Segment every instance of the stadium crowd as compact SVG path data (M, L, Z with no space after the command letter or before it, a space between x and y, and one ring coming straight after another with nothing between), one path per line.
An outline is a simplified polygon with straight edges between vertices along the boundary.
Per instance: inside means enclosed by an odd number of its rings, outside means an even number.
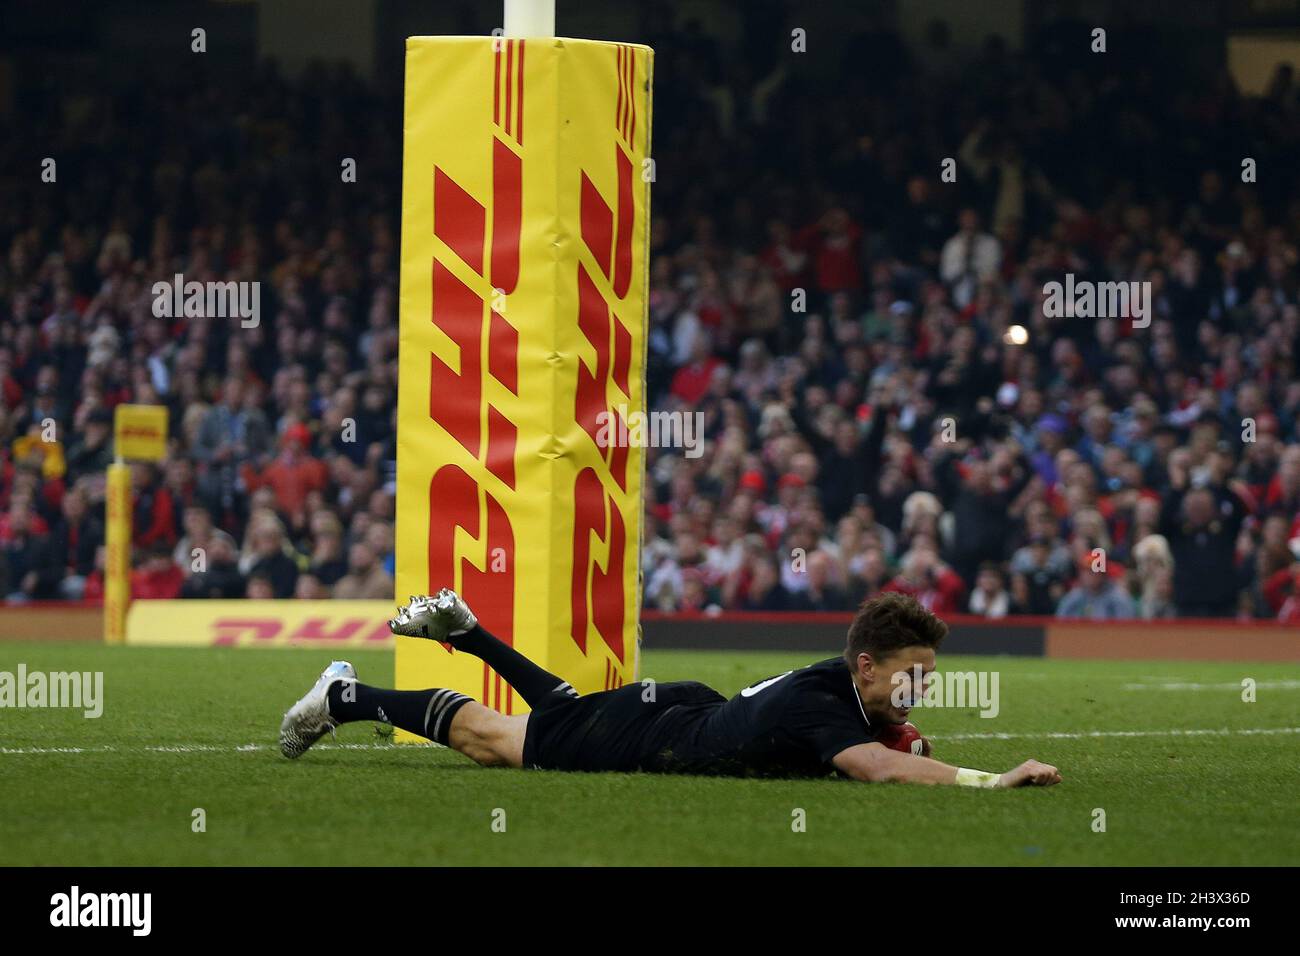
M1293 154L1300 128L1296 83L1283 69L1265 98L1239 96L1228 77L1187 89L1153 69L1090 75L1084 66L1054 69L991 42L968 63L948 54L941 29L923 50L906 51L888 32L863 37L829 89L778 54L760 71L690 27L650 39L658 51L648 373L652 408L701 414L708 442L698 459L671 448L648 450L644 570L645 606L666 610L843 610L884 589L914 594L935 611L1104 618L1231 616L1300 621L1300 396L1294 358L1300 333L1300 211ZM9 169L0 190L0 595L12 600L93 599L102 594L104 467L112 460L111 409L122 401L168 404L174 433L162 465L134 465L134 595L141 597L392 597L400 127L395 102L341 69L318 68L291 82L268 65L236 81L139 84L123 95L32 96L21 108L24 135L61 158L57 187ZM261 279L263 321L254 329L221 318L157 319L149 288L179 272L188 280ZM1151 283L1150 327L1137 328L1132 315L1048 318L1044 286L1064 278ZM334 156L357 158L358 182L342 184ZM1258 162L1259 182L1242 183L1242 153ZM956 182L940 178L946 157L955 159Z

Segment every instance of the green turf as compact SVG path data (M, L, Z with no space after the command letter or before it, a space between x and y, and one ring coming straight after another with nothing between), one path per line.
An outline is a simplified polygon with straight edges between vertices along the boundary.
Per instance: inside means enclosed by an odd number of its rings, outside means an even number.
M0 781L0 864L94 865L363 864L869 864L1177 864L1271 865L1300 863L1300 733L1236 733L1249 730L1300 728L1300 667L1291 664L1089 663L1007 658L940 658L948 669L994 668L1001 673L1002 713L990 721L956 709L917 711L915 721L935 739L936 756L962 765L1002 771L1030 756L1058 764L1066 781L1056 789L1004 791L861 784L838 780L772 781L480 769L449 750L378 745L375 749L318 749L291 763L273 748L280 715L312 681L329 655L298 650L156 649L0 642L0 670L104 670L106 711L94 721L72 711L0 709ZM808 662L801 654L649 652L642 671L657 680L698 679L731 693L756 679ZM1261 688L1251 704L1234 688L1131 690L1125 684L1177 681L1237 685L1244 677L1290 684ZM1229 735L1048 738L1044 733L1228 729ZM364 681L391 683L391 654L369 651L351 655ZM372 724L341 728L339 743L379 742ZM193 808L206 810L206 833L191 832ZM791 831L795 808L806 812L806 832ZM1106 811L1106 833L1092 830L1096 808ZM145 748L172 745L203 750L159 753ZM497 809L505 810L505 833L491 827ZM967 734L1028 737L952 739ZM79 753L30 752L72 747Z

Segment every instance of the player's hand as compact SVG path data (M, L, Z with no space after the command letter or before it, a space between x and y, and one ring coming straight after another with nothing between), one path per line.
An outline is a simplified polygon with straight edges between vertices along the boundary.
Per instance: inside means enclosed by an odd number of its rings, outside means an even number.
M1013 769L1002 774L998 783L999 788L1010 788L1024 786L1050 786L1060 783L1062 779L1060 773L1056 767L1042 763L1036 760L1030 759Z

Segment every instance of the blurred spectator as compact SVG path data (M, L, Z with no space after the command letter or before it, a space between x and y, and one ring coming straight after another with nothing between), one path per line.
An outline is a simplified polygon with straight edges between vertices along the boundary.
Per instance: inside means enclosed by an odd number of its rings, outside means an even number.
M170 549L164 544L159 544L152 547L144 561L132 572L130 581L131 595L133 599L167 599L180 597L184 576L181 570L172 559Z
M66 563L59 586L60 596L72 600L83 599L87 579L94 569L97 549L105 542L103 520L92 508L85 487L77 486L68 491L63 498L60 516L51 532L55 553L63 556Z
M337 516L327 511L321 510L313 514L311 521L311 548L308 555L310 575L324 587L330 587L347 573L347 566L343 554L343 528Z
M1013 602L1018 614L1049 615L1054 613L1061 599L1066 593L1073 569L1073 562L1068 549L1063 543L1055 542L1045 534L1040 533L1033 536L1027 544L1016 551L1010 562Z
M1075 586L1062 599L1055 614L1059 618L1079 618L1095 620L1108 620L1131 619L1137 617L1137 606L1121 585L1108 572L1093 570L1091 557L1081 559Z
M156 547L172 548L178 539L178 519L177 504L170 491L161 480L157 467L150 463L136 463L131 465L132 490L134 503L133 514L133 543L136 548L151 550Z
M269 585L273 597L286 598L292 596L298 573L297 563L289 554L282 524L272 512L260 512L250 522L244 549L239 564L240 570L249 582L249 591L254 578ZM262 583L258 583L258 592L262 591Z
M19 602L56 597L62 570L60 558L43 521L34 511L26 499L14 498L8 511L0 520L0 581L8 600Z
M752 611L782 611L792 609L793 605L789 592L782 586L776 561L768 556L756 559L752 567L752 577L741 601L740 609Z
M959 214L959 230L943 246L939 270L941 278L951 287L954 305L963 309L974 299L976 289L981 282L995 278L1001 265L1001 251L999 242L994 236L981 230L978 211L967 207Z
M865 601L883 592L891 577L888 563L883 551L877 547L868 547L849 561L848 604L855 609Z
M329 598L330 593L327 587L316 577L309 573L299 575L295 585L294 598L304 600L317 600Z
M825 212L818 222L805 228L797 240L798 244L810 253L812 277L818 289L825 292L854 291L862 286L860 247L863 234L861 226L854 222L847 211L841 208L832 208Z
M184 581L180 596L188 598L222 598L229 599L243 596L246 588L245 580L239 569L236 548L230 538L214 536L207 545L205 565L202 570L192 574Z
M83 417L80 433L73 440L67 456L67 479L73 483L86 476L102 475L112 461L112 414L105 409L96 407Z
M829 553L818 549L807 556L807 587L796 593L793 607L803 610L825 611L846 610L850 608L843 588L837 579L838 567Z
M1162 535L1152 534L1141 539L1133 549L1134 569L1133 575L1139 612L1142 619L1170 618L1178 615L1174 602L1173 575L1173 557L1167 541Z
M926 608L940 615L959 613L963 608L965 587L960 577L939 559L932 547L918 543L902 558L902 571L884 587L883 591L904 593L914 597Z
M956 570L965 578L972 579L982 560L1004 560L1016 522L1009 507L1034 474L1027 463L1000 447L992 461L968 460L959 462L954 454L940 458L936 467L944 496L950 501L953 518L953 540L951 550Z
M190 453L203 467L203 492L209 500L219 503L224 511L233 510L238 489L236 484L239 467L247 462L259 460L270 446L270 432L265 415L260 408L247 406L245 400L246 384L238 375L229 375L223 383L219 402L212 406L201 421Z
M1011 604L1010 595L1004 586L1002 573L999 565L995 562L986 562L980 567L976 582L976 588L972 591L969 603L970 613L989 618L1004 618L1009 612Z
M244 597L254 600L269 600L284 596L277 593L275 583L269 575L259 572L255 572L248 577Z
M235 541L229 534L214 526L210 511L203 504L193 503L184 509L182 522L184 533L175 547L173 557L174 563L183 568L191 568L197 563L202 566L207 563L214 541L220 540L228 544L231 552L235 551Z
M1300 624L1300 558L1289 567L1276 572L1276 577L1271 582L1272 591L1277 596L1277 622L1288 624Z
M363 542L357 542L349 548L348 573L338 580L333 589L334 597L341 599L376 599L389 600L395 591L392 577L384 570L371 547Z
M1162 533L1168 541L1174 568L1174 599L1181 617L1229 616L1236 613L1240 580L1235 558L1238 532L1244 513L1244 506L1234 491L1223 489L1218 497L1209 487L1188 487L1186 455L1176 454L1170 461L1170 488L1165 497L1161 520Z
M282 453L259 472L246 463L243 474L245 487L252 492L265 485L274 491L276 510L287 517L293 527L300 527L304 521L306 500L311 492L323 490L327 486L328 473L324 464L306 452L311 440L310 429L300 423L288 426L281 438Z

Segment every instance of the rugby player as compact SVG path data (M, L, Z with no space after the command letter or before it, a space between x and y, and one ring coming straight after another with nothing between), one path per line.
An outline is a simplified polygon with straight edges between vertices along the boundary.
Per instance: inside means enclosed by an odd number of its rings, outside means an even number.
M310 691L286 713L279 734L283 755L296 759L340 723L378 720L448 746L482 765L574 771L633 771L742 776L807 777L837 774L856 780L996 787L1057 784L1061 778L1057 768L1031 759L1002 774L959 767L885 745L909 716L909 703L923 692L911 682L935 669L935 653L948 627L911 597L889 592L863 603L849 629L845 654L754 683L729 700L698 682L642 683L584 696L484 630L462 598L447 588L432 597L413 597L388 624L395 634L441 642L482 659L507 681L532 708L528 715L506 716L450 689L401 691L361 685L351 664L333 661Z

